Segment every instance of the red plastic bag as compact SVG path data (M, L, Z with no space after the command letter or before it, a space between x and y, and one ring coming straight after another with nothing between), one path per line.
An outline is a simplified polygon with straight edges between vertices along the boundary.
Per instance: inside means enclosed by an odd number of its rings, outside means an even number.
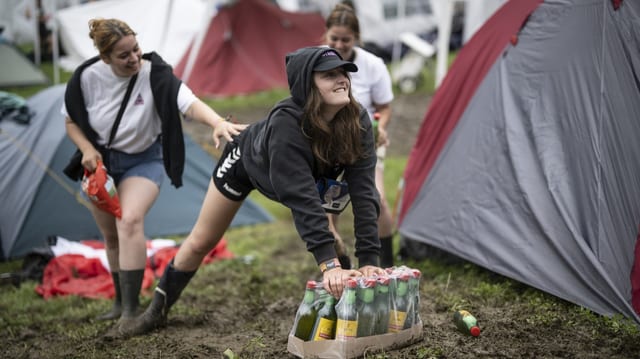
M108 175L106 168L101 161L99 161L96 169L92 174L85 169L82 184L82 190L92 202L97 207L112 214L118 218L121 218L121 209L116 187L112 177Z

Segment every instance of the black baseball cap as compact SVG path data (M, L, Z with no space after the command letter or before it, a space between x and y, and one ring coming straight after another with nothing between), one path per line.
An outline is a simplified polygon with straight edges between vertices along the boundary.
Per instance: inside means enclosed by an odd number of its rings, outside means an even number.
M338 53L338 52L332 49L328 49L320 55L316 62L314 66L313 71L327 71L339 67L343 67L346 71L351 72L357 72L358 70L357 66L352 62L343 60L341 56Z

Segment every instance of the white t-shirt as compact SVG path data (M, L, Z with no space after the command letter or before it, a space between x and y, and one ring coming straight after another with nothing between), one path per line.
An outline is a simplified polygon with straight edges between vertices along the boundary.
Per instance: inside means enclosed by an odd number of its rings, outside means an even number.
M142 66L119 125L111 147L116 150L132 154L141 152L148 148L157 138L161 132L161 119L157 113L152 94L150 82L151 62L143 60ZM117 76L112 72L111 67L102 61L98 61L81 72L81 86L91 126L98 135L97 143L105 146L110 136L111 130L130 80L130 78ZM177 100L178 110L184 114L197 98L183 82L180 87ZM64 102L61 112L65 117L69 116Z
M386 66L381 58L359 47L354 47L355 56L354 63L358 66L358 71L354 73L350 73L351 77L351 82L353 97L367 110L372 121L375 110L374 104L389 104L394 98L391 79Z

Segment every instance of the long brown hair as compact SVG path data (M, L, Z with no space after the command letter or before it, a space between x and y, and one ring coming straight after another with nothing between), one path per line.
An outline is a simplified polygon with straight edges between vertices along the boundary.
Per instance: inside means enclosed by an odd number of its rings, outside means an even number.
M329 123L321 117L321 109L323 102L321 95L314 82L312 82L311 90L304 109L305 117L303 121L303 131L310 139L313 153L321 170L333 168L337 164L352 164L363 155L361 141L362 129L360 125L360 106L353 97L350 89L349 94L350 102L341 109Z
M122 38L129 35L137 35L129 26L129 25L122 21L117 19L105 19L97 18L89 21L89 27L90 29L89 36L93 41L94 45L99 52L101 56L109 56L115 45Z

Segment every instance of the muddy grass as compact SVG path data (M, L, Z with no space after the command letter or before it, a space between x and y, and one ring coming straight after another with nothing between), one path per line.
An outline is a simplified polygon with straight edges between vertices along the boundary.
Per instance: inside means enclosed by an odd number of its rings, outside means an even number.
M172 310L167 327L145 336L128 339L105 340L103 335L113 323L96 322L93 318L110 307L110 302L75 298L64 299L56 316L40 312L35 309L26 314L18 304L14 307L0 307L0 357L11 358L294 358L287 351L287 339L297 307L302 299L304 282L309 279L316 279L317 269L288 220L252 228L250 236L257 238L272 236L278 231L276 242L263 249L270 254L266 259L239 258L217 262L201 268ZM422 271L420 313L424 330L421 340L404 348L368 353L368 358L640 358L640 336L635 328L605 319L576 306L466 263L449 263L438 259L418 263L407 261L403 263ZM391 129L393 155L405 155L409 153L427 105L423 96L401 96L395 104L395 122ZM477 316L483 333L476 339L457 332L451 320L453 309L466 308ZM200 143L207 143L210 133L191 123L187 129ZM258 119L267 109L247 109L246 113L236 113L239 119ZM231 231L227 238L230 242L241 236ZM147 304L151 297L143 296L143 304ZM50 312L52 303L41 310ZM4 294L14 289L2 287ZM288 227L292 230L280 232Z
M241 258L217 262L201 268L170 313L168 326L145 336L127 339L105 340L103 336L112 324L94 321L94 316L109 308L110 302L84 299L67 299L58 316L40 318L38 311L31 313L32 321L21 325L8 325L13 308L0 308L3 317L1 356L5 358L294 358L287 350L287 339L297 307L302 299L303 282L316 276L316 270L296 235L285 235L269 260L249 260ZM640 336L606 321L582 309L468 264L449 265L434 261L419 263L405 262L410 266L421 269L424 275L420 285L423 334L418 343L396 350L384 350L367 354L367 358L629 358L639 358ZM478 318L483 331L477 339L457 332L451 320L452 310L461 306L471 310ZM479 292L477 288L488 286L506 287L507 291ZM277 223L255 231L256 235L272 226L283 226L288 224ZM477 278L477 283L467 283L468 277ZM150 299L144 296L144 305Z

